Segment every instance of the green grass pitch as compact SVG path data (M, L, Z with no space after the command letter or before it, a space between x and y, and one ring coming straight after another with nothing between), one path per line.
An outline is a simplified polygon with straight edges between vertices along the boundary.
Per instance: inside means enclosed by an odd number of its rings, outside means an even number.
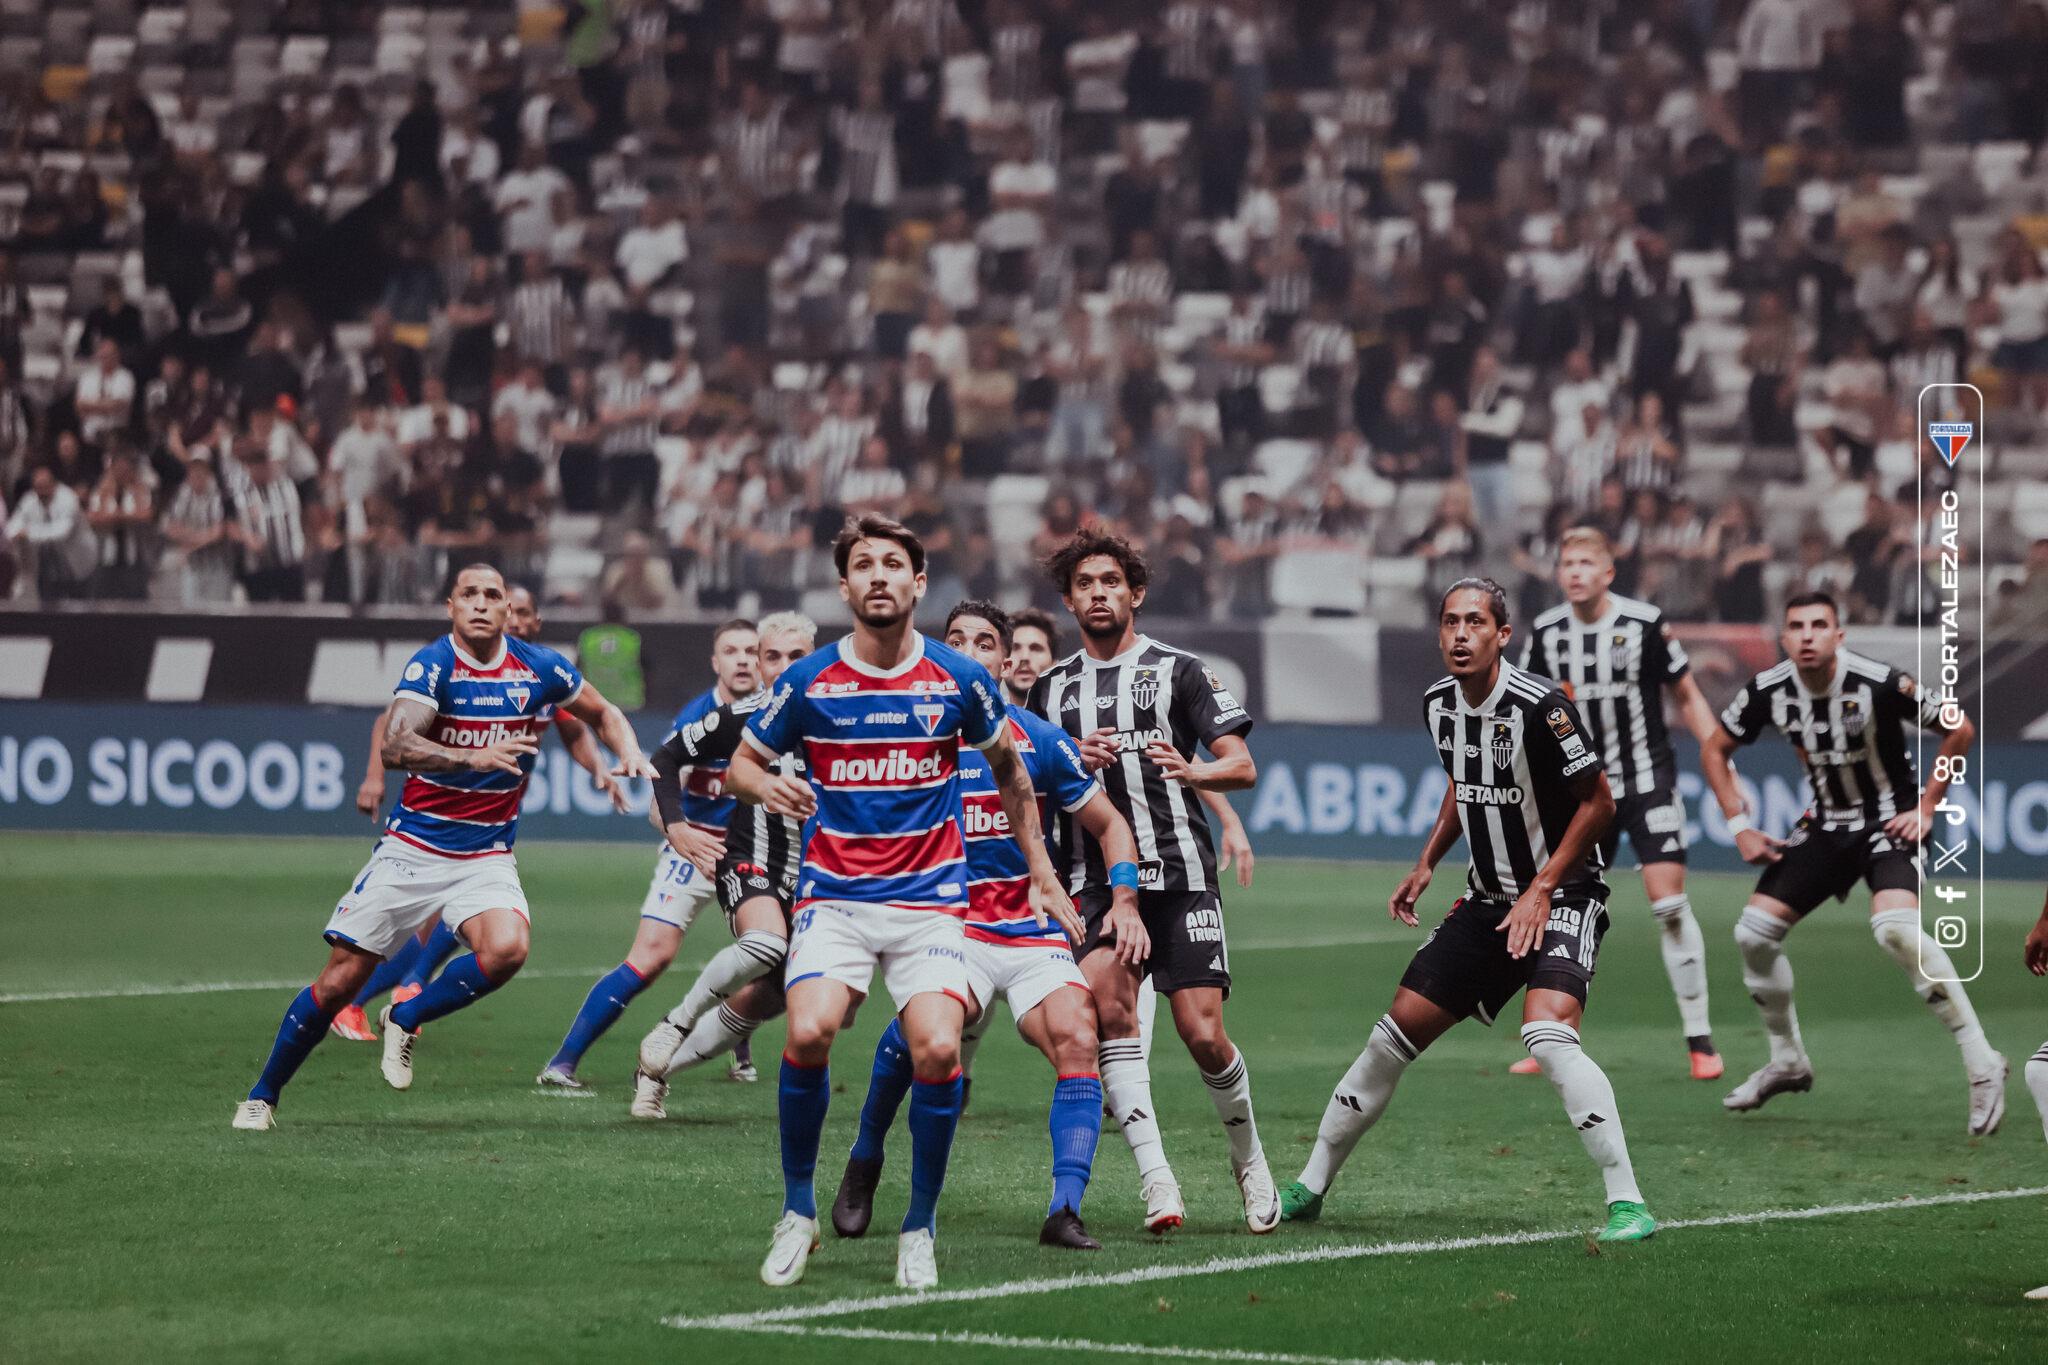
M986 1295L715 1329L663 1322L889 1296L908 1140L898 1131L872 1236L824 1246L801 1288L775 1294L754 1278L779 1202L773 1080L779 1025L759 1035L764 1082L738 1086L714 1068L678 1079L667 1124L635 1125L624 1114L634 1042L726 935L714 914L585 1065L598 1099L544 1097L531 1083L591 982L624 953L654 848L531 843L520 855L538 926L528 973L497 996L425 1032L412 1092L386 1089L372 1047L328 1040L289 1090L272 1135L228 1129L289 996L324 956L316 934L370 841L0 835L0 1361L898 1360L912 1355L998 1361L1127 1358L1571 1362L2048 1360L2048 1307L2019 1297L2048 1278L2048 1199L2034 1195L1667 1231L1649 1244L1596 1252L1580 1235L1601 1217L1599 1186L1547 1083L1506 1074L1521 1052L1514 1029L1464 1025L1420 1061L1333 1191L1323 1222L1254 1239L1242 1226L1223 1141L1199 1079L1171 1036L1154 1048L1155 1093L1189 1205L1189 1227L1162 1241L1141 1233L1134 1166L1118 1133L1105 1132L1085 1213L1107 1249L1088 1258L1035 1245L1048 1187L1047 1066L1002 1026L984 1047L941 1211L942 1290L1008 1286ZM1972 989L1992 1039L2015 1063L2005 1129L1981 1142L1964 1136L1965 1081L1953 1044L1869 936L1866 905L1829 905L1790 939L1817 1088L1741 1118L1720 1111L1721 1084L1691 1083L1639 881L1622 875L1585 1029L1587 1047L1614 1079L1641 1183L1666 1221L2048 1186L2048 1148L2017 1068L2048 1033L2048 989L2017 964L2038 888L1995 889L1985 975ZM1236 991L1227 1019L1250 1064L1261 1131L1278 1180L1296 1174L1332 1085L1358 1050L1420 935L1389 923L1383 906L1395 868L1264 862L1254 890L1228 896ZM1716 1035L1736 1079L1766 1055L1729 935L1746 883L1702 875L1692 890L1708 938ZM840 1043L820 1187L830 1199L885 1014L873 1004ZM1467 1238L1493 1242L1185 1274L1162 1273L1212 1260ZM1461 874L1445 867L1426 906L1440 916ZM1034 1288L1014 1282L1074 1273L1110 1281ZM1509 1245L1501 1234L1566 1233Z

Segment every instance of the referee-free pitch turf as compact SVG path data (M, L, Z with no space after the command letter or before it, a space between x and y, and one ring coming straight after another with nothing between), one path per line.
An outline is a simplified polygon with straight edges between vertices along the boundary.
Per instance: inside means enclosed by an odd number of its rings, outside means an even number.
M289 997L325 956L318 932L370 841L0 835L0 1358L10 1361L825 1360L1114 1358L1445 1361L2040 1360L2048 1357L2048 1307L2019 1297L2048 1278L2048 1197L2048 1147L2018 1068L2048 1033L2048 992L2017 961L2038 888L1993 888L1984 975L1971 989L1992 1039L2014 1063L2005 1129L1984 1141L1965 1137L1965 1081L1953 1044L1869 935L1866 904L1828 905L1789 940L1817 1086L1746 1117L1723 1114L1719 1096L1766 1055L1729 936L1747 881L1696 876L1727 1082L1692 1083L1639 881L1621 874L1583 1036L1614 1082L1639 1178L1658 1217L1679 1223L1645 1245L1597 1249L1580 1234L1602 1218L1599 1183L1547 1082L1506 1071L1522 1054L1514 1028L1465 1024L1421 1059L1332 1191L1323 1220L1256 1239L1244 1229L1223 1139L1201 1082L1170 1032L1154 1048L1155 1095L1188 1204L1189 1226L1160 1241L1141 1232L1134 1166L1119 1134L1106 1130L1084 1213L1106 1250L1088 1257L1035 1244L1047 1193L1049 1068L1002 1024L983 1047L940 1214L941 1298L904 1306L891 1281L908 1148L899 1128L869 1238L827 1242L800 1288L770 1292L755 1277L780 1200L773 1084L781 1027L757 1036L762 1083L734 1084L716 1067L678 1078L663 1125L625 1117L634 1043L727 932L708 914L673 967L586 1060L596 1099L538 1094L532 1082L592 981L624 953L654 847L531 843L519 855L537 926L527 973L496 996L425 1031L410 1093L383 1085L372 1046L328 1040L287 1092L272 1134L229 1130ZM1226 902L1236 989L1226 1017L1250 1065L1259 1124L1276 1179L1295 1176L1332 1086L1362 1044L1420 936L1387 920L1394 867L1270 862ZM834 1190L886 1006L874 1002L839 1042L820 1202ZM1462 877L1447 864L1424 904L1440 917ZM1733 1223L1728 1215L1844 1210Z

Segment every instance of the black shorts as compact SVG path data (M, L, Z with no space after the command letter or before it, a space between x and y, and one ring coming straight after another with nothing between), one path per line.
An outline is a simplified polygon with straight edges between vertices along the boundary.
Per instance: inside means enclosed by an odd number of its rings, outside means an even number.
M1489 1026L1519 990L1526 988L1564 991L1585 1004L1600 944L1610 920L1603 901L1591 895L1560 893L1554 897L1549 918L1531 953L1518 960L1508 954L1507 934L1497 928L1511 908L1511 903L1461 898L1415 954L1399 984L1460 1018L1474 1015Z
M1810 815L1802 819L1788 837L1780 859L1763 870L1755 892L1781 901L1801 917L1831 898L1845 899L1860 880L1874 893L1885 890L1919 891L1920 880L1916 847L1894 840L1879 824L1858 829L1827 829Z
M794 878L775 879L767 868L756 862L723 858L716 867L716 885L718 902L735 937L739 934L736 919L739 906L758 897L769 897L778 902L787 929L793 904Z
M1614 867L1622 835L1626 834L1638 868L1655 862L1687 863L1685 812L1682 798L1674 786L1660 785L1647 794L1616 797L1617 810L1613 821L1599 843L1605 866Z
M1185 988L1218 987L1229 997L1230 979L1220 899L1216 891L1138 891L1139 914L1151 940L1151 953L1139 970L1150 977L1157 991L1168 994ZM1076 955L1077 961L1114 940L1104 935L1112 894L1107 886L1085 888L1076 899L1076 907L1086 927L1086 936Z

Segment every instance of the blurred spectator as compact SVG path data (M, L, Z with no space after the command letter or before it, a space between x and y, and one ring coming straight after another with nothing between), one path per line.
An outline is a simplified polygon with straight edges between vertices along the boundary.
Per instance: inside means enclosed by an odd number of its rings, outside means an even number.
M240 525L242 549L242 580L251 602L297 602L305 600L307 546L300 499L296 487L278 463L260 448L238 450L236 466L240 476L229 481L229 489Z
M28 489L17 499L7 525L8 536L15 543L18 562L43 598L52 600L79 595L94 564L96 549L92 534L84 519L80 499L72 488L59 480L51 465L39 465L32 473Z
M98 541L99 563L92 585L94 597L129 600L145 597L156 555L155 500L135 450L123 441L112 453L107 469L91 497L86 519Z

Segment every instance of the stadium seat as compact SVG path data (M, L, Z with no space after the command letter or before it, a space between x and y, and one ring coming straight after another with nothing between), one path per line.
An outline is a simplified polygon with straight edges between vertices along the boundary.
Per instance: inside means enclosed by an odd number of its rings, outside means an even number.
M1320 613L1363 614L1369 601L1366 579L1367 559L1362 551L1354 549L1322 548L1283 552L1272 561L1268 592L1275 608Z
M2013 528L2028 542L2048 537L2048 485L2036 480L2028 480L2015 486L2011 503Z
M1253 453L1253 464L1274 495L1284 496L1300 486L1314 467L1319 455L1318 445L1308 441L1286 438L1275 438L1260 443Z

